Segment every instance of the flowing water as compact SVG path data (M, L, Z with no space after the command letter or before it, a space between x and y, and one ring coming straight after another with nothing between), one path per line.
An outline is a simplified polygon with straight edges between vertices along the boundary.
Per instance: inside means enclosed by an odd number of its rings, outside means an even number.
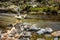
M59 19L60 21L60 16L53 16L41 15L29 15L28 14L27 19L23 19L23 22L27 22L33 24L37 24L37 27L50 27L55 30L60 30L60 23ZM5 14L0 13L0 25L5 25L6 23L6 25L11 23L15 23L17 19L14 17L16 14L9 14L3 13Z

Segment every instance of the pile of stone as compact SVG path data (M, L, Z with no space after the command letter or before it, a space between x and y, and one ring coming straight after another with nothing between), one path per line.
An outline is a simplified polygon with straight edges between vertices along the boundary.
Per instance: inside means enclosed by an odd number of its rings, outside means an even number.
M42 28L38 31L37 30L37 34L50 34L54 31L50 28L44 28L46 29Z
M30 33L34 32L38 34L51 33L53 30L50 28L44 28L46 29L42 28L39 28L35 25L37 24L30 25L32 24L26 23L18 23L12 27L11 30L7 30L7 32L2 34L0 31L0 39L3 40L30 40L30 37L33 35Z

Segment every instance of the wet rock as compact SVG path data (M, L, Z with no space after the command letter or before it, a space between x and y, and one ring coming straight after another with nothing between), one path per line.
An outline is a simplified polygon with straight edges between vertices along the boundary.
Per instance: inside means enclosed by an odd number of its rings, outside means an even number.
M35 33L39 34L43 34L47 31L45 29L41 28L40 30Z
M8 9L14 12L19 12L20 8L18 6L14 5L11 5L6 8ZM12 10L12 9L13 9L14 10Z
M51 28L46 28L46 30L48 33L52 33L53 31L53 29Z
M23 36L27 37L31 37L31 35L32 37L31 32L24 31L23 34Z
M30 31L37 31L41 29L39 28L38 28L36 24L34 24L27 30Z

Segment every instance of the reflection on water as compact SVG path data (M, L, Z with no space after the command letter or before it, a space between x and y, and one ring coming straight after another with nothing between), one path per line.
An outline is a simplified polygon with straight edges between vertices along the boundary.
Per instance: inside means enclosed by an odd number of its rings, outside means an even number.
M33 24L33 23L36 23L38 27L50 27L53 28L54 30L60 30L60 21L59 20L60 20L60 16L43 16L43 15L29 15L27 16L27 19L23 19L23 22L28 22L28 23L32 23ZM3 22L5 24L15 23L16 22L16 18L14 16L5 16L4 15L2 16L0 15L0 24L2 24L3 25ZM57 19L56 21L55 19ZM40 20L43 19L43 20ZM56 18L54 19L54 18ZM53 20L53 21L52 20ZM57 20L58 20L58 21Z

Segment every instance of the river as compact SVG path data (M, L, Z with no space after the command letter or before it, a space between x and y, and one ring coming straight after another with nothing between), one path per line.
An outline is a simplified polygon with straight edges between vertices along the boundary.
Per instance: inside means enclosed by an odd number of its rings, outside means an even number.
M60 16L53 16L41 15L28 15L26 19L23 19L23 22L27 22L33 24L37 24L37 27L50 27L54 30L60 30L60 23L59 19L60 21ZM15 23L17 19L14 17L16 14L9 14L4 13L0 14L0 25L10 24L11 23Z

